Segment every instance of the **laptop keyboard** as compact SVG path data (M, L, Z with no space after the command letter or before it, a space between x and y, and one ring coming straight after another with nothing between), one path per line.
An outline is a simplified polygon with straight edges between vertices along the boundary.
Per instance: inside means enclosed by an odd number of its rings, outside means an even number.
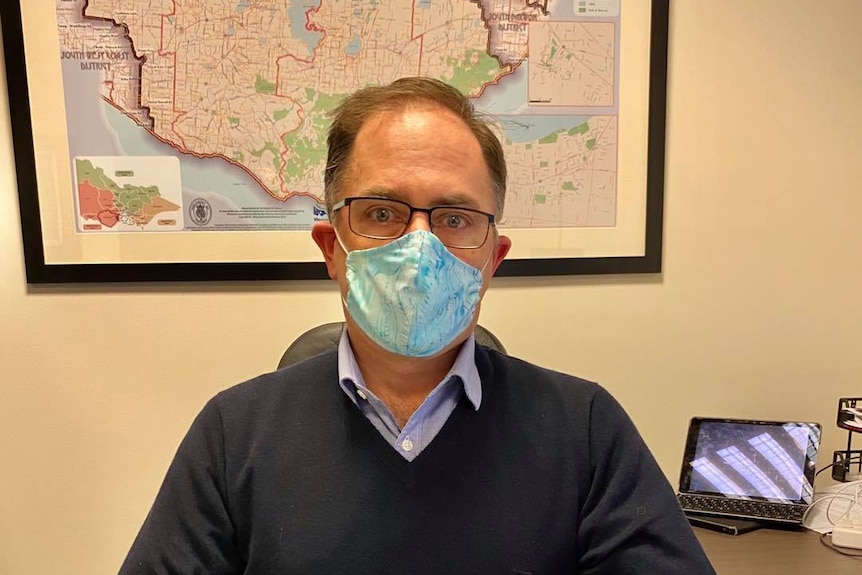
M710 513L793 523L800 523L806 507L805 505L790 505L751 500L697 495L678 494L678 498L683 509L690 511Z

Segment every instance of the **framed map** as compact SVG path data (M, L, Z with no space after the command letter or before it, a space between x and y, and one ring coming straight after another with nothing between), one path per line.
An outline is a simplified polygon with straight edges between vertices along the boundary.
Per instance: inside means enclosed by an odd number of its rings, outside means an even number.
M0 10L28 282L239 280L326 278L325 268L308 231L315 221L327 218L322 192L329 110L354 89L407 76L423 75L440 78L470 96L476 108L495 119L508 161L507 206L497 226L514 244L498 275L653 273L661 271L667 48L669 0L283 0L207 0L3 0Z

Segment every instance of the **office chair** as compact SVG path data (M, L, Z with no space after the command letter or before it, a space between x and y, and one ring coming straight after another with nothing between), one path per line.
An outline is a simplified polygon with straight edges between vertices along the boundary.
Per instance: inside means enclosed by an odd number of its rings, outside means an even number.
M286 350L278 363L277 369L279 369L331 349L336 349L344 327L344 322L332 322L317 326L301 334ZM484 327L477 325L475 329L475 339L477 343L506 354L504 346L497 337Z

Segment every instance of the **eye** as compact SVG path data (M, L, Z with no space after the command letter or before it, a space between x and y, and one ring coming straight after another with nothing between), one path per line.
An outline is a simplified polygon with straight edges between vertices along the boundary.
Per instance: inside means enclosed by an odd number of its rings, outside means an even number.
M409 213L409 208L406 208L400 204L382 199L367 199L363 198L354 202L353 206L356 211L356 215L363 222L369 225L380 226L393 226L403 224Z
M385 207L375 207L371 212L371 217L375 222L382 223L386 223L391 221L393 217L392 209Z
M467 225L465 219L462 214L454 213L445 215L445 220L444 225L449 228L454 229L458 229L463 227Z
M435 227L450 230L463 230L470 227L474 224L473 216L470 212L458 209L447 208L439 211L435 210L433 223Z

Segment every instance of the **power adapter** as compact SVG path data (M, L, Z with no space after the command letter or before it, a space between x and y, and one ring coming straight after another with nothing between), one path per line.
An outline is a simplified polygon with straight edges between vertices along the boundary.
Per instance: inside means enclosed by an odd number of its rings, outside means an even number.
M841 547L862 550L862 524L839 524L834 527L832 532L831 541L833 545Z

